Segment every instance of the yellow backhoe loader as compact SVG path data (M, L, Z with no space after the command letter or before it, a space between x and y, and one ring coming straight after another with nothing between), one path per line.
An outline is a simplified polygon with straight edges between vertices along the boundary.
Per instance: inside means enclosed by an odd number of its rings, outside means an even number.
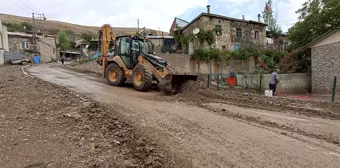
M99 32L99 44L101 53L101 57L97 61L103 68L103 76L106 77L108 84L115 86L123 85L127 80L131 80L134 88L139 91L146 91L150 89L154 80L158 83L158 88L163 92L167 94L173 94L178 92L184 83L190 80L196 81L198 76L194 74L174 74L170 65L162 58L154 55L150 50L150 42L148 42L143 38L136 36L117 36L113 33L110 25L106 24L102 26ZM109 47L113 45L114 51L113 56L108 56Z

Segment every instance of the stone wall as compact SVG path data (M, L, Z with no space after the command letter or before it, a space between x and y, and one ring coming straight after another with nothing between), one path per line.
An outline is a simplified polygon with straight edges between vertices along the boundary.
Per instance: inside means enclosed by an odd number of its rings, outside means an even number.
M67 65L69 68L77 71L86 72L94 73L99 74L103 74L103 67L98 64L95 60L91 60L93 61L86 62L81 64Z
M57 57L56 46L55 38L47 37L39 37L39 40L37 40L37 49L40 53L41 58L41 62L44 63L50 62L57 61ZM27 51L26 53L24 48L22 48L22 43L23 41L28 42L28 50L30 50L33 44L32 45L31 37L25 37L12 35L8 37L9 45L9 51L22 53L28 58L33 56L33 54L28 52Z
M199 62L191 60L190 55L186 54L177 54L161 53L159 47L155 47L156 55L161 57L167 61L171 65L179 72L182 73L195 73L208 74L210 71L210 62ZM222 65L222 73L229 73L230 71L237 72L250 72L251 68L255 62L254 61L250 61L234 60L235 61L230 61L224 65ZM212 68L212 73L219 73L220 69L220 65L213 62L211 62ZM250 60L252 59L251 57Z
M307 73L294 73L292 74L279 74L280 83L279 83L277 87L279 91L279 92L284 93L290 94L297 93L301 93L310 92L311 90L311 74ZM260 80L261 78L259 74L246 74L244 75L237 75L237 85L247 88L258 89L260 88ZM264 90L268 90L269 88L269 82L270 74L263 74L262 77L262 89Z
M234 44L240 44L245 41L249 41L260 45L265 47L266 41L266 26L262 24L254 23L248 23L246 22L222 19L214 17L210 17L203 15L193 23L183 30L183 34L187 35L192 33L195 28L199 28L205 31L212 30L217 25L221 25L222 33L220 36L217 36L216 43L216 48L223 49L234 50ZM242 38L236 38L236 28L242 28ZM259 31L259 37L255 40L255 31ZM204 43L203 47L208 47L208 45ZM199 44L201 48L203 44ZM193 43L194 45L198 43Z
M42 39L41 37L37 44L38 51L41 53L41 62L50 62L57 61L56 43L55 38L47 37L43 37Z
M9 51L12 52L19 52L23 54L28 58L34 55L28 52L25 52L25 49L22 48L22 46L21 42L28 42L28 47L29 49L31 45L30 38L31 37L25 37L13 36L9 36L8 40L9 46Z
M340 50L340 42L336 42L338 43L334 43L315 47L312 48L312 92L318 94L331 94L333 85L334 76L337 76L339 79L338 81L340 81L340 55L339 56ZM337 89L337 94L340 94L340 89ZM340 82L338 82L338 86L340 86Z

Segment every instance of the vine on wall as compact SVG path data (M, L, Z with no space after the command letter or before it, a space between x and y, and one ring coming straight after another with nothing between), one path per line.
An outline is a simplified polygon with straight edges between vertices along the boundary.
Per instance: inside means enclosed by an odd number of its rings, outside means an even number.
M216 41L215 34L215 29L206 31L202 29L200 29L200 31L197 35L198 40L199 38L200 43L204 43L206 40L208 44L211 45ZM181 28L177 26L175 31L174 32L174 37L176 41L177 41L181 44L187 44L192 41L195 37L195 35L191 33L187 35L184 35Z

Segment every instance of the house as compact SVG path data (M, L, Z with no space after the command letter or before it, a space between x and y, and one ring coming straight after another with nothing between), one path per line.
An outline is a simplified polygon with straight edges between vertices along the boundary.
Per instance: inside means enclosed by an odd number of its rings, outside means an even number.
M188 24L190 23L182 19L175 17L174 21L173 22L169 31L171 36L174 36L174 32L177 27L178 27L182 28Z
M340 77L340 28L336 28L332 30L319 37L310 43L303 47L303 49L310 49L311 59L311 64L312 86L312 92L318 94L328 94L332 93L333 84L334 78L336 75L339 79ZM340 93L339 83L338 81L337 93Z
M289 41L287 33L282 33L276 37L274 38L270 31L266 31L266 48L269 49L275 49L281 51L287 51L288 46L290 45L290 41Z
M253 43L261 46L265 47L266 37L266 24L258 21L245 20L245 17L239 19L223 16L210 13L210 7L208 4L207 9L207 13L202 13L185 26L182 29L182 35L188 35L193 34L193 30L198 28L201 32L204 31L213 31L216 38L216 42L213 46L218 49L235 50L239 49L242 45ZM182 47L190 54L197 48L206 48L211 47L205 41L202 45L201 41L199 44L197 37L186 46Z
M3 65L4 63L4 52L7 51L8 51L8 42L7 27L3 25L2 24L1 19L0 21L0 65Z
M36 35L27 33L19 32L8 32L8 36L9 52L17 53L21 53L22 54L28 58L30 58L34 55L40 55L40 59L42 63L52 62L57 60L56 40L55 36L49 35ZM36 43L35 45L33 44Z

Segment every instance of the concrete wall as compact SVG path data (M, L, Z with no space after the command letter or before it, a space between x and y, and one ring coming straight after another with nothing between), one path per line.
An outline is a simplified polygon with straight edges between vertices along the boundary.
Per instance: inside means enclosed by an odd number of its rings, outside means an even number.
M331 94L333 85L334 76L340 77L340 42L336 42L338 43L335 43L319 46L312 47L311 51L312 57L312 91L313 93L322 94ZM340 94L340 89L336 91L338 92L336 93Z
M8 40L7 27L2 25L1 19L0 21L0 49L2 49L6 51L8 51L9 50L8 45Z
M260 45L265 46L266 38L266 27L265 25L257 24L252 24L240 21L227 20L213 17L202 16L195 22L190 25L185 29L183 30L183 34L188 35L188 34L192 34L192 32L195 28L199 28L204 31L211 30L217 25L221 25L222 31L222 35L216 37L216 48L221 49L225 48L226 49L230 50L234 50L234 44L241 44L242 41L248 41L256 43ZM241 28L243 37L240 39L236 38L236 28ZM255 40L255 31L259 31L259 38ZM199 47L202 47L201 43ZM209 46L205 45L203 46L207 47Z
M314 45L316 46L320 46L329 44L333 43L340 42L340 30L337 30L335 33L326 38L322 40L316 44Z
M4 54L5 50L0 49L0 65L4 65Z
M153 46L162 46L163 44L163 40L161 39L149 39L152 43L153 44L155 45Z
M280 83L277 86L280 92L284 92L292 94L293 93L301 93L310 92L311 90L311 74L307 73L294 73L292 74L279 74ZM237 75L237 83L238 85L246 88L259 89L260 87L260 75L258 74L246 74L244 75ZM269 82L270 74L263 74L262 77L262 89L265 90L269 89Z

